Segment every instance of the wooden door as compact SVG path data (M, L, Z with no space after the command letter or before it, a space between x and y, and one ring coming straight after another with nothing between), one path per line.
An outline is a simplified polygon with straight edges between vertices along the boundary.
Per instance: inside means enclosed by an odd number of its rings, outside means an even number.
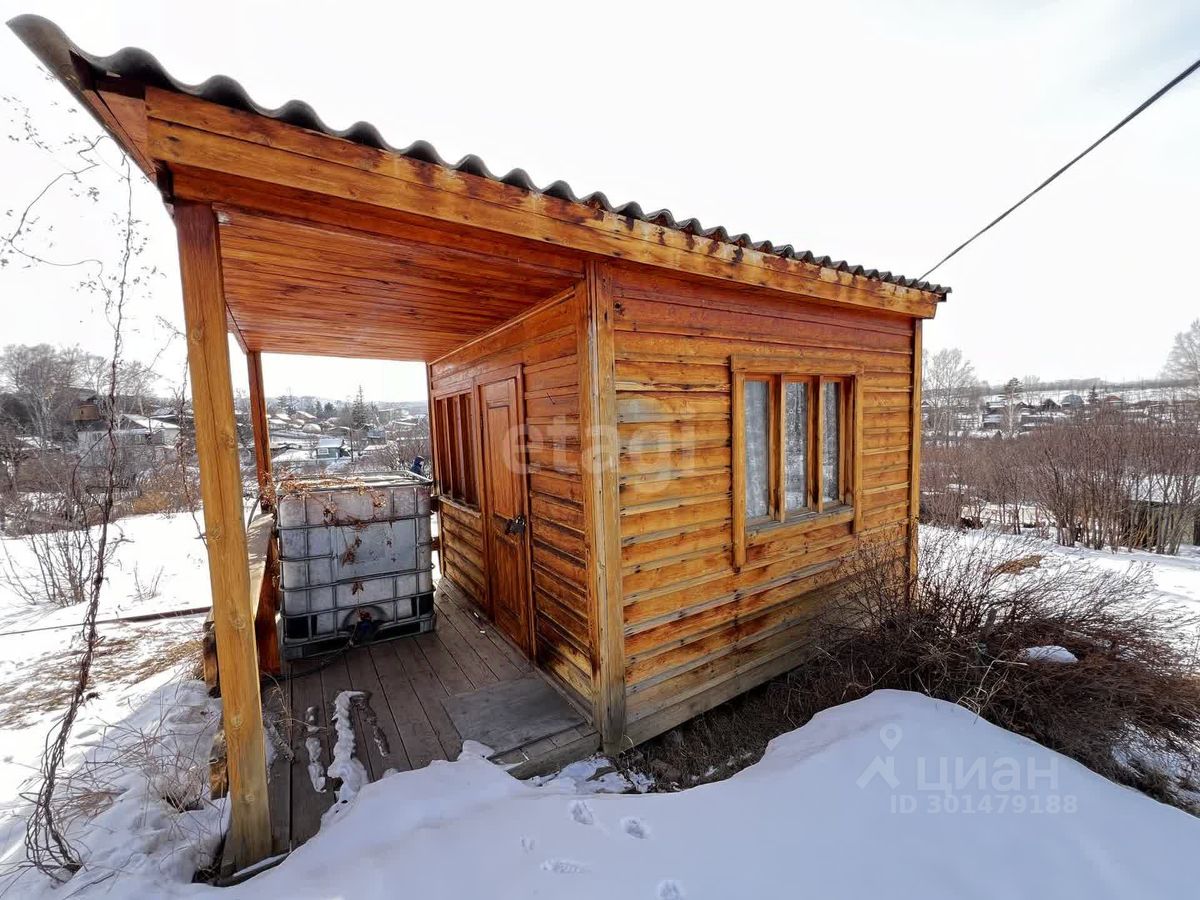
M528 566L528 513L523 451L520 379L519 371L479 385L485 482L484 524L491 609L496 626L528 654L532 651L531 624L532 620Z

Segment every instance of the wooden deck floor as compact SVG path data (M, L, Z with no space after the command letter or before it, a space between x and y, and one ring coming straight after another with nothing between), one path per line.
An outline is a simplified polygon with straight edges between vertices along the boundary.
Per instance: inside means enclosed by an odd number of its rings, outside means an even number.
M315 791L308 770L306 714L310 713L316 728L310 735L320 742L322 766L329 766L333 741L331 725L335 695L347 689L366 692L369 709L354 709L357 754L373 782L388 771L420 768L437 759L456 759L463 741L442 705L442 699L496 683L528 677L533 670L530 662L478 615L462 595L442 584L436 596L437 628L433 633L352 649L318 672L296 675L262 691L267 720L276 719L279 741L292 749L293 760L278 751L271 767L269 784L274 852L287 852L305 841L319 830L321 816L336 800L332 785L322 792ZM559 732L502 755L497 762L519 764L513 771L519 777L550 769L594 751L600 742L595 730L586 725ZM306 660L295 663L297 671L313 668L315 662ZM369 722L373 714L378 731Z

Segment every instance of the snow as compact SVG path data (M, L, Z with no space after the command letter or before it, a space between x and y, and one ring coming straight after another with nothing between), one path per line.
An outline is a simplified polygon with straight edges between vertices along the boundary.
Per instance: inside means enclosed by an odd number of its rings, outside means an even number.
M202 614L147 622L109 622L98 626L102 640L95 663L92 695L81 710L63 768L72 786L95 792L100 814L78 820L69 834L87 863L76 888L101 877L107 890L117 870L130 879L129 895L138 895L135 884L147 885L142 896L159 894L157 885L189 882L196 868L206 862L224 829L223 808L207 799L208 757L221 706L196 681L181 680L172 653L198 638ZM32 897L49 890L49 882L30 870L8 871L23 862L24 821L27 804L20 794L32 788L46 736L64 711L84 608L27 604L6 582L10 564L19 575L35 563L21 539L0 536L0 779L0 895ZM119 542L101 599L99 620L209 607L207 555L190 514L130 517L114 523L113 534Z
M489 758L496 752L491 748L477 741L468 739L462 744L461 754L470 755L485 759Z
M10 809L21 786L40 757L46 732L62 711L32 700L40 692L52 687L48 670L61 661L79 635L83 606L56 607L46 604L32 606L21 599L7 583L10 565L17 574L28 572L35 563L26 545L18 538L0 537L0 745L3 755L0 766L0 809ZM210 604L206 553L190 514L167 516L141 516L121 520L113 525L118 547L108 573L98 615L101 621L151 613L207 608ZM128 645L118 659L132 668L199 632L201 615L145 623L101 624L100 635L113 646L125 641ZM138 685L100 684L98 697L89 704L96 715L110 722L128 712L134 699L160 687L169 676L162 673ZM149 596L145 586L157 581L157 595ZM42 673L38 680L28 678L31 671Z
M306 737L305 744L309 760L307 769L314 792L322 793L325 789L325 771L320 761L321 748L320 739L314 735L319 734L319 727L309 724L307 728L308 737Z
M544 776L534 776L529 783L538 786L547 786L558 791L581 794L647 792L653 785L653 780L642 773L625 774L617 770L610 760L603 756L596 755L570 763L558 772Z
M1060 664L1069 664L1078 662L1077 658L1069 649L1056 645L1025 648L1016 655L1020 659L1032 662L1044 662Z
M773 740L762 760L727 780L669 794L578 795L559 780L540 787L517 781L473 753L364 786L348 809L279 866L226 893L241 898L393 897L452 898L772 897L788 895L858 897L1071 896L1193 896L1195 883L1186 863L1200 834L1198 820L1101 778L1073 761L986 722L961 707L906 692L883 691L817 715L807 726Z
M353 701L364 696L363 691L340 691L335 698L333 717L336 739L332 754L332 760L327 770L327 777L341 780L337 792L337 802L323 815L323 822L340 815L368 781L367 773L362 763L355 757L356 741L353 722L351 715Z
M111 892L111 896L161 896L167 886L188 884L198 867L209 864L228 823L225 803L208 797L208 761L213 737L220 719L220 702L209 698L202 681L168 681L145 695L128 694L122 703L98 709L89 703L76 728L74 744L65 771L71 773L63 793L99 798L99 814L73 822L68 834L83 863L83 869L70 883L73 898ZM3 869L24 863L24 803L9 794L0 832ZM59 896L49 880L26 868L0 875L0 894L17 897ZM46 730L33 729L40 744Z
M825 712L772 742L761 760L728 779L672 793L646 793L649 781L620 773L603 755L581 760L550 776L519 782L488 760L489 748L469 742L458 759L366 783L350 719L353 691L337 696L333 760L327 774L319 763L320 740L310 729L314 788L336 779L339 797L318 834L279 865L221 893L238 898L313 897L646 897L654 900L803 895L839 897L1192 896L1196 888L1185 863L1200 836L1200 821L1102 778L1072 761L950 704L903 692L883 691ZM190 881L194 870L208 861L227 822L227 809L207 798L207 755L221 706L197 682L181 681L170 667L148 671L140 667L198 633L199 617L101 626L107 641L129 641L118 666L97 680L97 696L85 704L66 765L81 786L98 784L106 794L98 815L71 826L86 865L62 891L29 870L0 878L0 897L190 897L215 891ZM69 652L83 610L30 607L0 585L0 632L61 624L69 627L0 638L0 863L22 861L22 791L61 707L30 699ZM208 606L206 556L190 516L126 518L100 618ZM1159 599L1200 605L1200 550L1186 547L1180 557L1068 549L1044 541L1038 551L1124 569L1132 563L1149 563ZM1030 647L1029 662L1065 661L1057 647ZM158 592L153 598L135 588L161 569ZM20 564L19 541L3 539Z

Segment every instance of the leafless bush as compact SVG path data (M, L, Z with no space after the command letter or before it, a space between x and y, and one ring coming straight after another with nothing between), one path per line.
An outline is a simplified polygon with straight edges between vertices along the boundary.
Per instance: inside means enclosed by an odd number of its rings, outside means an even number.
M1036 542L979 531L969 536L942 534L923 539L919 571L911 578L904 562L887 549L866 547L848 565L848 587L841 602L830 605L818 627L820 653L791 676L794 702L810 713L886 688L916 691L971 708L986 719L1076 759L1105 776L1155 793L1161 799L1187 806L1186 793L1177 789L1195 776L1200 739L1200 670L1195 641L1197 617L1152 600L1148 571L1135 566L1124 572L1062 557L1038 557ZM1045 646L1065 647L1078 659L1074 664L1029 660L1022 651ZM1173 760L1176 772L1148 777L1146 760Z
M138 602L144 602L158 597L160 593L160 585L164 570L162 566L158 567L150 577L143 577L139 566L135 563L133 571L134 588L133 599Z
M173 456L140 473L136 481L135 491L121 502L122 510L131 515L165 514L196 511L199 507L199 494L198 473L195 469L184 466Z
M21 532L19 543L24 549L24 561L14 558L6 544L4 548L4 565L0 578L13 593L32 605L50 603L59 606L75 605L87 601L97 575L113 557L121 541L109 539L101 543L90 522L99 515L95 501L79 490L77 484L71 489L26 503L17 515L13 516Z
M972 446L965 442L935 445L924 448L921 464L921 518L924 522L949 527L979 524L980 499L972 484L976 479L974 470L976 462Z

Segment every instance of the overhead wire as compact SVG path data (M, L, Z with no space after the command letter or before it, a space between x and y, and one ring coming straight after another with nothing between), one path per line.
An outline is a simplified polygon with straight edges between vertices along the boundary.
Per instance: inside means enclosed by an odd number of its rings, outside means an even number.
M998 216L954 249L918 278L922 282L931 274L984 234L990 230L1033 197L1053 182L1090 153L1200 68L1200 59L1197 59L1148 98L1092 143Z

